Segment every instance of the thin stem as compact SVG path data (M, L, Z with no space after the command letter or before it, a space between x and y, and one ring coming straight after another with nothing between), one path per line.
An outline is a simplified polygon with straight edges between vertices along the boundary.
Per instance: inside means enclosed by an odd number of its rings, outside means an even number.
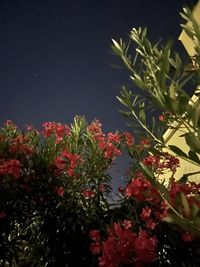
M133 110L131 112L134 117L137 121L148 134L155 140L160 144L162 144L162 142L148 129L141 121L137 116Z

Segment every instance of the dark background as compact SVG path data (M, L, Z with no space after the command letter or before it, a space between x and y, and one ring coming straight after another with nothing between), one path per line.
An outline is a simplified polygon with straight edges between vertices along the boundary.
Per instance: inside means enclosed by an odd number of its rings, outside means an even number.
M10 119L20 126L30 123L38 127L45 121L55 121L65 123L70 123L75 115L85 115L88 122L97 117L102 121L105 131L111 131L120 130L126 127L124 120L118 111L121 107L116 98L123 83L127 83L128 77L126 72L112 68L111 64L116 63L116 59L111 52L111 39L127 38L129 32L133 27L148 26L150 37L153 41L157 41L161 38L165 40L171 37L177 39L181 31L179 24L183 22L179 14L182 8L186 4L192 7L197 1L170 0L166 1L150 0L66 0L0 0L0 120L1 126L5 120Z

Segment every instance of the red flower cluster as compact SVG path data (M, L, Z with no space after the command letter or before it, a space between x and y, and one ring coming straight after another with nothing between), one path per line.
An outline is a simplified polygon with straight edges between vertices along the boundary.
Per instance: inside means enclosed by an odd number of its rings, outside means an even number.
M147 181L145 177L142 173L138 172L128 185L126 186L124 194L128 197L133 197L137 199L139 201L145 201L147 197L146 193L148 192L151 187L151 184Z
M162 219L168 215L168 210L167 206L163 200L162 199L159 193L146 179L142 173L136 173L136 175L126 187L124 191L125 196L128 197L134 197L137 201L142 202L147 202L151 204L149 205L153 204L152 209L148 206L144 207L141 212L140 217L142 221L144 221L147 228L153 230L156 226Z
M10 152L15 154L16 153L20 153L28 155L31 155L33 152L33 148L30 147L28 143L29 140L25 136L21 134L22 135L19 135L11 141L11 144L9 150Z
M134 140L133 136L129 133L125 132L121 134L117 133L113 133L111 132L106 135L102 132L102 124L97 120L93 121L89 127L88 125L88 131L92 136L94 140L98 142L99 148L104 152L104 156L106 159L110 159L112 160L117 156L121 154L121 151L119 147L121 143L125 144L129 147L133 145L134 144Z
M11 160L2 160L0 163L0 176L6 175L10 175L16 179L18 179L20 176L20 168L21 164L19 160L13 159L9 159Z
M183 241L188 242L190 242L194 240L194 238L190 233L186 232L182 234L182 237Z
M139 234L135 241L136 260L136 266L143 266L143 263L150 263L154 261L156 257L156 250L158 241L157 240L155 236L150 237L146 231L144 230L140 230Z
M176 171L177 167L179 167L179 159L174 156L171 155L167 153L163 153L162 155L150 155L145 158L142 162L146 165L152 168L158 173L162 173L162 171L168 169L172 171L174 174Z
M89 198L87 199L94 197L95 193L95 191L89 188L84 189L82 192L82 194L85 198Z
M101 123L97 120L95 120L88 128L88 130L91 134L94 140L98 142L98 144L99 148L103 151L104 155L105 158L113 160L116 156L120 155L121 153L120 149L118 148L120 143L121 138L120 134L116 133L108 133L107 137L102 131L102 127Z
M54 134L56 138L56 142L57 144L61 142L62 141L64 136L69 136L71 132L70 127L66 125L62 125L61 123L51 122L47 122L43 123L44 130L42 131L43 135L47 138Z
M59 186L61 187L55 187L55 190L54 188L56 195L57 193L57 195L62 197L64 195L65 191L63 186Z
M97 134L102 134L102 125L100 121L96 119L88 126L87 130L88 128L88 132L89 132L94 136L99 135Z
M162 219L168 215L168 211L167 206L164 201L162 201L159 206L154 206L151 208L147 206L143 208L141 214L140 212L140 217L143 222L144 220L147 229L149 229L154 230L156 226Z
M55 173L58 174L62 172L66 172L69 176L73 176L74 175L74 171L77 165L81 160L80 156L76 154L73 154L66 150L64 150L61 154L61 155L57 157L54 161L54 165L56 166L57 170L56 169Z
M138 150L141 151L145 150L151 147L151 143L150 139L146 138L142 139L141 138L139 145L137 145Z
M174 199L177 193L180 192L184 193L184 195L189 195L187 196L191 195L191 196L195 194L200 194L200 184L194 183L196 182L179 183L174 180L171 184L170 191L170 195L171 199Z
M106 143L105 143L102 145L101 143L100 147L104 152L104 157L108 159L112 159L112 160L117 156L121 154L120 148L119 150L113 143L109 142Z
M4 124L4 127L7 127L13 130L16 130L17 128L17 126L11 121L13 120L6 120Z
M93 255L99 255L99 266L104 267L118 267L118 266L131 264L135 266L144 266L145 263L150 263L154 261L156 257L157 240L156 237L150 237L145 230L140 230L138 234L134 233L132 230L132 225L130 221L125 220L124 222L120 223L114 223L113 227L108 229L108 234L107 238L103 241L101 239L100 232L97 230L92 230L90 233L90 237L93 242L90 247L90 249Z
M130 147L134 144L134 138L129 132L125 131L123 134L123 135L125 139L125 142L129 148Z

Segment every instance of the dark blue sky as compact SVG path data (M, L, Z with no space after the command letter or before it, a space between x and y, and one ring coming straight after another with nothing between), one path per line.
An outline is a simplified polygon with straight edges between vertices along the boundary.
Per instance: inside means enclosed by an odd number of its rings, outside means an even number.
M123 72L112 68L111 63L116 62L116 58L112 55L110 47L112 38L127 37L128 33L132 27L147 26L151 37L156 41L161 38L176 37L180 34L180 20L179 12L184 4L193 5L196 1L189 0L185 1L177 0L162 1L154 0L150 1L146 0L33 0L0 0L0 90L1 94L0 115L1 126L6 119L10 119L19 125L31 123L38 127L43 121L59 121L65 123L70 123L75 115L85 115L88 121L98 117L102 122L106 131L110 130L121 129L125 127L124 121L118 111L121 106L116 99L121 85L128 79Z

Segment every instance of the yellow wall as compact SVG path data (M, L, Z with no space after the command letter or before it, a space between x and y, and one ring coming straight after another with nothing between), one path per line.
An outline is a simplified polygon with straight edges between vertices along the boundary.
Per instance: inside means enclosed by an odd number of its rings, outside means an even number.
M170 129L163 135L165 142L166 140L166 145L175 145L177 146L187 154L189 150L189 148L185 142L185 138L180 136L181 134L182 136L183 132L187 132L183 125L178 125L178 130L175 131ZM184 174L192 172L200 171L200 166L195 165L188 162L180 158L179 157L180 163L180 167L177 171L175 177L176 179L180 179L182 176ZM183 30L179 38L179 39L183 44L188 53L191 57L195 55L194 43L190 37L184 32ZM198 2L194 9L193 10L193 15L198 24L200 25L200 1L198 1ZM200 174L196 175L191 176L189 180L193 181L200 182ZM194 96L193 95L192 100L195 102L199 100L198 97ZM166 149L165 151L171 152ZM193 88L194 92L196 88ZM167 179L167 177L164 178Z

